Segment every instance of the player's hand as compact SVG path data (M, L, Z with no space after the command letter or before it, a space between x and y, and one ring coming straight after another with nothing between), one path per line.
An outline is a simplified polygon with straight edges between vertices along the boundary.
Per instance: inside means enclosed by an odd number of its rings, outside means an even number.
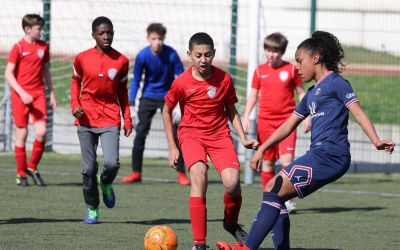
M303 133L308 133L311 129L311 119L309 115L304 121L303 119L302 125L302 129Z
M129 136L132 132L132 128L124 128L124 133L125 137L129 137Z
M245 133L247 133L249 129L249 125L250 123L249 119L243 119L242 122L242 126Z
M138 123L139 123L138 114L136 109L135 106L130 106L130 111L133 127L136 128Z
M263 154L261 152L257 151L253 154L253 155L250 161L250 167L254 170L258 172L260 171L260 169L262 162L263 158Z
M386 140L380 140L375 143L375 145L376 149L380 150L384 150L390 153L388 154L391 154L394 150L395 144L392 140L388 139Z
M256 150L259 146L259 142L257 140L253 139L246 139L242 141L242 145L247 148L250 149L254 149Z
M32 103L34 99L33 96L32 96L26 92L24 92L20 94L20 97L23 103L27 105L28 104Z
M177 168L179 155L179 150L176 148L172 149L170 149L169 152L169 158L170 166L175 169Z
M57 104L56 105L56 100L55 95L53 90L50 94L50 103L53 110L55 109Z
M78 118L79 119L84 113L82 107L79 106L75 108L72 113L74 117Z

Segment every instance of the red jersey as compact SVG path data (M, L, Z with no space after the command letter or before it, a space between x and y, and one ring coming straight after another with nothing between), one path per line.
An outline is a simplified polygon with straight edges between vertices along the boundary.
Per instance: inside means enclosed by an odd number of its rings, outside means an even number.
M46 42L39 40L33 43L29 43L23 39L22 39L14 45L11 50L8 57L8 62L16 65L15 66L14 75L19 85L27 92L32 95L45 90L43 77L43 63L49 62L49 55L48 46Z
M220 136L229 136L228 117L224 107L233 105L238 101L233 83L230 75L222 70L212 66L212 76L208 79L204 81L198 81L192 75L192 66L175 79L169 91L165 97L166 105L172 110L179 101L182 117L178 131L179 137L187 135L192 135L201 137Z
M259 101L259 108L258 117L262 119L286 119L292 113L296 106L294 95L294 91L297 86L301 87L302 83L301 79L294 65L287 62L284 62L280 67L274 68L267 64L262 64L257 67L254 73L252 83L252 88L261 91L261 95Z
M127 87L127 80L129 61L124 55L113 49L103 53L93 48L80 53L76 56L74 64L74 69L71 82L71 106L72 110L80 106L83 110L83 114L79 119L75 119L75 124L94 127L121 126L121 109L125 124L125 128L132 128L132 121L130 115Z

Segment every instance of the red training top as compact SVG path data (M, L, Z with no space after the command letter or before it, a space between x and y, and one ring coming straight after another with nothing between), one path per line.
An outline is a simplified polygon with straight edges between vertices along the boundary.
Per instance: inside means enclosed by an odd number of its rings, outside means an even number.
M74 64L74 69L71 82L71 107L72 111L81 106L84 114L79 119L75 119L75 125L82 125L94 127L121 126L120 109L123 115L125 128L132 128L127 90L127 80L129 61L124 55L113 49L103 53L93 48L80 53L76 56Z
M302 81L294 65L287 62L284 62L281 66L274 68L267 64L262 64L257 67L254 73L252 83L252 88L262 91L259 101L259 108L258 117L262 119L286 119L292 113L296 106L294 95L294 91L297 86L302 86Z
M212 66L212 76L208 79L204 81L198 81L192 75L192 66L175 79L172 84L171 88L165 97L166 105L172 110L179 101L182 114L182 119L179 125L178 134L180 137L186 135L203 137L230 136L227 113L224 108L233 105L238 101L231 77L229 74L216 67Z
M46 42L39 40L33 43L29 43L24 39L22 39L14 45L11 50L8 57L8 62L16 65L14 72L15 77L19 85L27 92L32 95L45 90L44 86L43 69L42 64L49 62L49 55L48 46Z

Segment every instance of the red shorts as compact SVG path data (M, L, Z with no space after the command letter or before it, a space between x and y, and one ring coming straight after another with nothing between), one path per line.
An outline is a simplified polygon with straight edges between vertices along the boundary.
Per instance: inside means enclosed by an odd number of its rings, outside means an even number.
M28 105L24 104L18 94L14 91L11 92L12 104L12 111L15 124L18 127L27 127L29 120L29 114L31 114L34 123L40 121L47 122L47 118L46 97L44 92L33 95L34 101Z
M226 168L232 168L240 170L240 164L232 141L231 137L213 138L211 139L186 136L183 138L179 138L180 146L185 164L189 168L196 163L200 161L204 162L208 168L208 164L207 155L210 159L219 173L220 173Z
M289 136L279 143L271 147L263 153L263 158L266 160L278 160L280 155L290 154L294 155L295 151L296 137L296 130L294 130ZM257 136L260 143L262 143L266 141L279 126L283 124L287 120L273 120L259 119L258 122Z

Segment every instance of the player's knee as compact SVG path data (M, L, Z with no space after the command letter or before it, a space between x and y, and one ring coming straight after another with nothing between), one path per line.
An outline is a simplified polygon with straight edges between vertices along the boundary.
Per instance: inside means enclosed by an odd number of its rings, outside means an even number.
M283 181L283 180L282 176L278 175L275 179L273 183L271 181L270 183L266 185L265 189L267 190L265 191L271 192L277 194L278 194L282 187Z
M119 162L117 161L103 161L104 168L108 170L118 170L120 166L119 167Z

